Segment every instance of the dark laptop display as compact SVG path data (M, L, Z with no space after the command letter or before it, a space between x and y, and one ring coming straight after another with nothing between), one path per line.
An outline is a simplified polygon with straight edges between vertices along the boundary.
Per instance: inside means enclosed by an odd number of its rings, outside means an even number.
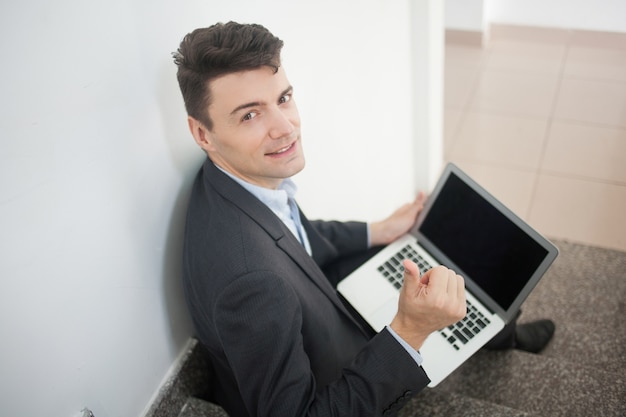
M486 191L479 193L458 177L456 173L451 172L432 207L428 210L428 214L418 226L419 241L441 263L456 268L459 273L472 279L478 288L501 308L502 312L509 311L521 293L528 293L532 288L525 288L541 264L547 260L549 253L542 241L524 222L504 207L495 208L500 203L493 199L487 201L484 196ZM507 212L508 216L503 215L503 211Z

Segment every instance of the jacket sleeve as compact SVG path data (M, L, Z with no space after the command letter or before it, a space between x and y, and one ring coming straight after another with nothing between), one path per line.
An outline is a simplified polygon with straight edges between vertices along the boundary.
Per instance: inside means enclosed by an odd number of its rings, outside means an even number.
M313 256L318 265L324 265L339 258L366 251L368 247L368 239L367 224L362 222L357 222L319 221L321 220L310 221L303 216L302 223L306 230L313 252Z
M304 416L367 416L394 415L411 396L425 387L429 381L424 372L386 330L375 336L354 358L351 364L342 370L341 377L323 387L317 387L304 346L302 333L303 319L301 307L293 290L279 277L269 272L256 271L234 280L220 295L215 311L214 322L223 351L227 353L227 361L237 381L247 414L251 416L291 417ZM247 335L243 341L240 335Z

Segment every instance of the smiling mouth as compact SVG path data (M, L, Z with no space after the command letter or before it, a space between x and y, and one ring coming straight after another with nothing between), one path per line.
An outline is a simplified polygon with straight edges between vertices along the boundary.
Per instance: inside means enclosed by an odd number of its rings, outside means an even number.
M279 155L284 153L292 149L295 144L295 142L294 142L290 144L274 152L273 152L266 154L271 156L274 155Z

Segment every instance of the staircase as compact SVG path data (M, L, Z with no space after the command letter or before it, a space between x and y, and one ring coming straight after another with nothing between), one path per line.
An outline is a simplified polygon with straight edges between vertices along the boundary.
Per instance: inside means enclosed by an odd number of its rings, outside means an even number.
M555 321L557 327L553 341L540 355L515 350L499 351L480 351L437 387L422 391L400 412L401 417L434 416L499 417L626 417L626 323L626 253L560 241L556 241L561 253L551 268L524 304L520 322L547 317ZM146 417L174 416L183 417L228 417L220 407L201 399L212 381L202 371L204 354L200 345L194 342L180 371Z

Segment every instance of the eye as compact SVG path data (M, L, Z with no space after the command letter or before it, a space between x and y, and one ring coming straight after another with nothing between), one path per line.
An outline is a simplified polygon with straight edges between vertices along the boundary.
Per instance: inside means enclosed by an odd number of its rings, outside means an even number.
M292 97L292 94L290 93L285 95L284 95L280 97L279 102L279 104L283 104L290 101Z
M257 113L255 112L249 112L242 117L242 121L248 121L252 119L257 116Z

